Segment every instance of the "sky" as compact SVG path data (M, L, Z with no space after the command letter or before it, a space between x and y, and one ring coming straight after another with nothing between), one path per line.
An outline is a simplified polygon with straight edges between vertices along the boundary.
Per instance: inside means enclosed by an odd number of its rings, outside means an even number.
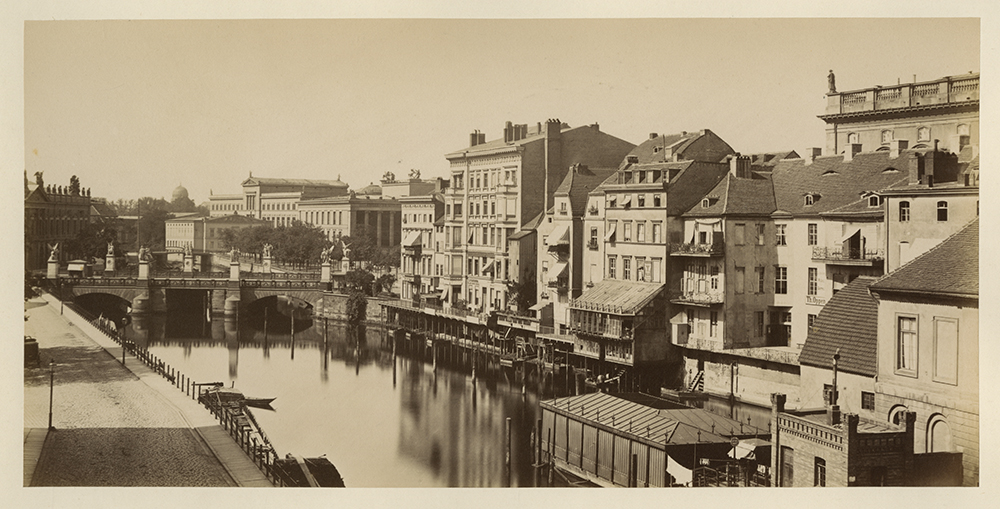
M30 175L42 170L46 183L65 185L73 174L95 195L108 198L169 197L176 186L183 185L198 204L214 194L238 193L246 176L342 180L359 189L390 170L400 177L417 168L425 179L448 174L444 154L467 146L469 133L478 128L490 139L500 137L506 121L531 125L556 117L572 126L599 123L603 132L637 144L650 134L711 129L742 153L823 147L827 72L834 70L840 91L980 71L978 19L818 19L277 20L29 21L24 24L24 167Z

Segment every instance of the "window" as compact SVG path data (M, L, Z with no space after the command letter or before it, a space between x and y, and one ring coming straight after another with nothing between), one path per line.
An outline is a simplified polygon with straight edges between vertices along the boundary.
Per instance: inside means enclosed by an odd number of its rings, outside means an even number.
M816 314L808 314L807 317L807 322L808 332L812 332L817 316Z
M765 315L763 311L759 311L755 313L756 320L755 333L755 337L762 337L764 333L765 323Z
M765 267L761 266L757 266L755 270L757 277L757 293L761 294L765 293Z
M757 241L757 245L765 245L765 224L761 223L756 223Z
M710 331L709 335L713 337L717 335L718 323L718 311L710 311Z
M592 249L596 249L598 240L598 230L596 227L592 227L590 231L590 242L589 244Z
M908 222L910 219L910 205L908 201L901 201L899 204L899 222Z
M710 201L708 198L704 198L701 203L701 207L704 208L709 208L710 206Z
M616 279L616 255L608 255L608 279Z
M958 321L954 319L934 317L934 368L933 377L935 381L953 384L957 384L957 376L958 350L959 346L958 339Z
M645 195L643 194L639 194L637 198L638 202L638 207L645 207Z
M848 144L853 144L858 143L858 134L856 133L849 133L847 138L848 140Z
M635 263L636 271L636 281L646 281L647 273L646 266L646 262L644 257L635 257L636 265Z
M875 395L873 392L861 391L861 406L863 410L875 411Z
M880 200L879 196L870 196L869 199L869 207L878 207L880 204Z
M942 222L948 221L948 205L947 201L938 201L937 204L937 221Z
M565 201L561 201L560 204L560 214L562 215L566 215L567 213L567 202Z
M654 283L660 283L661 281L660 275L662 267L662 258L652 258L650 266L649 275L647 276L648 280Z
M775 273L775 294L787 294L787 267L783 267L777 266Z
M734 291L736 294L740 294L744 293L745 279L745 267L735 267L735 276Z
M810 267L808 270L808 278L807 295L814 296L818 294L818 269L814 267Z
M835 404L834 397L834 388L832 384L823 384L823 397L824 405L829 406Z
M631 221L625 221L623 224L623 241L627 242L631 241L632 225Z
M794 451L792 448L785 446L781 446L781 486L790 487L794 485Z
M897 349L896 370L910 374L915 376L917 364L917 321L916 317L911 317L901 316L897 318Z
M786 242L786 229L787 225L783 224L776 224L776 245L783 246L787 245Z
M814 195L809 194L811 195L807 195L806 194L804 203L806 206L810 206L814 204Z
M814 486L825 486L826 478L826 466L824 458L815 457L814 464Z
M627 256L623 258L623 280L630 280L630 272L631 258Z
M745 224L739 223L734 225L734 245L744 245L745 239Z
M663 226L659 223L653 223L652 228L652 241L654 244L658 244L662 242L661 227Z
M807 227L808 231L807 240L808 245L813 246L818 245L818 225L815 223L809 223Z
M711 290L718 290L719 284L719 269L718 265L713 265L711 268Z
M636 224L636 234L638 242L645 242L645 222L641 222Z
M654 196L653 194L653 206L656 207L661 207L661 197L659 194L655 194Z

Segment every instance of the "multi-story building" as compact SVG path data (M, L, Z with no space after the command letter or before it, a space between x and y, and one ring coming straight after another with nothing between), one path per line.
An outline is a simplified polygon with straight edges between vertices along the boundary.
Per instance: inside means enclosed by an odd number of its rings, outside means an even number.
M923 154L909 153L900 168L905 178L894 186L881 190L878 194L885 202L885 227L887 231L882 244L886 257L886 268L888 272L893 271L925 252L960 229L979 214L979 195L978 176L972 178L973 172L978 173L978 158L969 163L959 163L955 155L937 151L929 151Z
M401 208L402 238L402 247L400 271L401 281L401 295L402 299L419 300L421 295L435 293L439 298L438 283L438 268L442 262L438 258L436 244L440 242L436 237L436 222L444 217L444 198L440 188L436 189L432 187L429 193L422 195L405 195L398 198Z
M299 219L298 206L299 201L328 197L347 195L349 185L338 180L320 180L265 178L251 176L242 182L243 193L234 195L210 195L210 216L215 217L235 213L269 221L274 226L286 226Z
M827 96L826 114L818 116L826 122L826 155L842 154L851 144L862 144L867 151L889 150L893 140L909 140L913 149L928 149L934 147L935 140L941 140L941 148L960 155L963 162L978 156L979 138L979 72L962 75L950 76L931 81L881 86L841 92L836 92L833 82Z
M554 193L553 206L545 214L536 229L541 248L536 251L538 274L536 303L541 307L551 305L555 328L564 330L568 322L569 303L602 279L601 271L586 268L583 262L583 253L596 239L585 238L584 225L588 193L596 188L615 172L616 168L592 168L578 164L572 166L563 181Z
M41 172L36 173L34 182L29 182L26 169L24 175L24 214L25 242L24 262L25 270L44 270L51 253L50 246L59 244L58 261L68 261L65 242L76 237L82 228L90 222L91 206L91 199L89 190L74 189L69 186L53 186L44 184Z
M401 240L401 205L399 200L385 197L366 186L363 190L365 194L351 192L347 195L312 199L304 199L297 202L295 219L322 229L329 240L360 235L366 232L373 234L379 247L390 247L399 245Z
M979 485L979 270L979 221L977 217L938 245L872 284L869 291L878 299L878 369L874 400L875 412L888 422L898 422L901 412L916 412L916 427L913 446L916 453L933 453L935 464L963 464L963 485L975 486Z
M206 236L205 231L205 218L201 217L194 213L188 214L179 214L172 218L165 221L165 246L168 251L180 251L189 246L193 252L202 252L206 249L205 240Z
M502 138L486 142L485 133L472 132L469 147L446 155L451 167L451 184L445 194L445 273L442 277L448 306L463 303L469 308L486 312L506 308L508 303L506 283L498 274L511 273L507 239L531 219L549 208L554 193L571 165L579 163L594 167L615 167L634 145L601 132L597 124L572 128L557 120L550 120L531 129L525 124L515 125L508 122Z

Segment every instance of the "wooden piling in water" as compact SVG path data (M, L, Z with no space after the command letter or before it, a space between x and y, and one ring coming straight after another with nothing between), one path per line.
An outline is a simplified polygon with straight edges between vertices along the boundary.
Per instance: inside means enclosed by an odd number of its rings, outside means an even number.
M504 469L505 487L511 487L512 480L511 469L511 418L507 417L505 420L505 464Z

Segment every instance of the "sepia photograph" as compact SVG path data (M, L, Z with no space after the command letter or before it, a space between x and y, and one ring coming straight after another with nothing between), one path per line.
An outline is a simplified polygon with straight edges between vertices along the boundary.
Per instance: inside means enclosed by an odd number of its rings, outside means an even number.
M5 40L5 71L18 107L4 122L5 176L23 180L23 322L8 309L4 322L23 323L24 351L11 357L9 436L22 422L22 444L4 452L5 481L30 508L66 505L175 507L167 500L222 506L283 502L392 506L409 503L508 507L512 504L599 504L813 500L822 492L782 489L870 487L857 503L903 499L941 503L982 492L981 455L980 384L997 349L980 343L980 138L997 132L980 120L980 74L996 64L984 4L909 17L880 11L756 12L527 11L514 15L496 11L328 11L306 2L298 9L171 11L152 1L149 8L98 6L86 11L23 7ZM658 490L577 490L573 488L674 488ZM346 490L247 490L271 488L350 488Z

